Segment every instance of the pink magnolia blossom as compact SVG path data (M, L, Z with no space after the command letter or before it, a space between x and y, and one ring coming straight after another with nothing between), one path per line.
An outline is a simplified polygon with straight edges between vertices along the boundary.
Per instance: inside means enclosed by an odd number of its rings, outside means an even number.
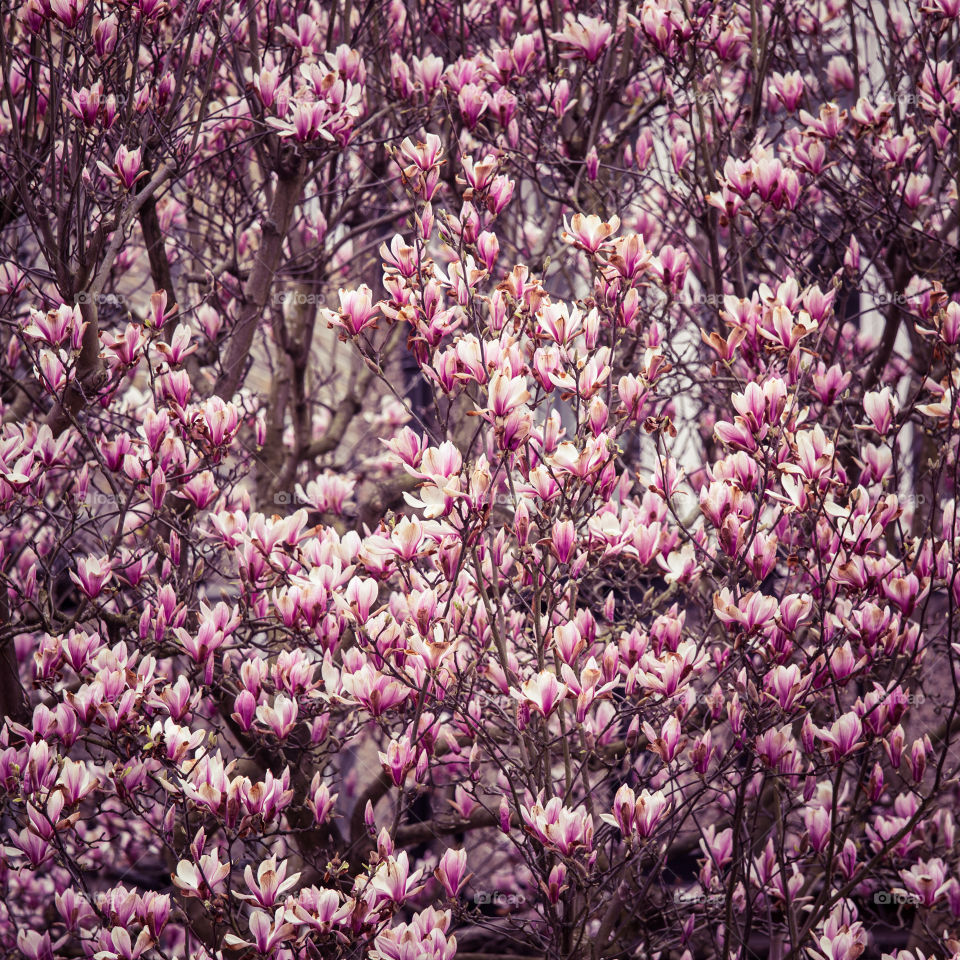
M112 561L108 560L92 558L81 558L78 562L77 573L70 571L70 577L80 588L87 597L94 599L101 593L104 587L113 577Z
M523 703L527 703L545 717L549 715L566 696L568 689L566 685L558 681L556 674L548 670L540 672L523 683L519 690L511 689L511 696Z
M563 31L553 34L553 38L564 48L563 56L570 58L582 57L591 63L596 62L610 41L612 30L610 25L595 17L591 17L581 14L576 18L568 13Z
M957 2L704 5L658 0L605 9L569 4L255 4L27 0L0 9L0 150L6 176L0 217L0 733L0 951L41 960L240 956L449 960L481 949L588 956L741 957L746 952L855 960L878 948L872 933L908 921L910 958L960 955L955 813L957 540L960 302L956 289Z
M467 860L467 852L462 849L457 850L449 849L444 853L434 874L441 883L448 897L455 898L464 885L469 881L471 875L466 874Z
M830 729L820 728L816 730L817 737L826 743L834 760L838 761L863 746L863 742L858 739L862 732L862 725L860 720L854 713L847 713L834 722Z

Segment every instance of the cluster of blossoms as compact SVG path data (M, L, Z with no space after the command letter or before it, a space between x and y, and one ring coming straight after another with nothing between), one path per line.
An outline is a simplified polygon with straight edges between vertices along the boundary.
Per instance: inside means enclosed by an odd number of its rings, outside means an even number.
M245 8L157 1L29 0L0 14L0 414L0 956L33 960L221 960L228 957L432 960L501 955L582 960L627 956L836 960L960 958L960 857L955 849L960 687L958 482L960 85L958 4L727 3L551 4L270 3ZM878 50L890 69L871 69L864 52Z

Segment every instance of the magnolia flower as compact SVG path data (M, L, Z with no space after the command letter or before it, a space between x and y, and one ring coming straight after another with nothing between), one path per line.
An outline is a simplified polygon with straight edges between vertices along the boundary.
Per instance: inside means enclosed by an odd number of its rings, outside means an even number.
M78 561L77 573L70 571L69 576L80 588L83 593L90 599L94 599L101 593L103 588L111 579L113 575L112 566L112 561L105 559L83 558Z
M344 673L340 679L344 693L348 696L353 697L376 717L407 699L410 694L409 688L392 679L388 676L374 669L371 664L366 663L354 673Z
M564 230L561 235L563 240L568 243L578 245L590 253L596 253L604 242L618 230L620 225L620 219L616 216L611 217L609 221L603 221L599 216L593 215L586 216L578 213L573 215L570 223L564 218Z
M375 319L380 307L372 303L372 290L364 284L355 290L346 291L339 289L340 311L338 315L328 310L326 314L330 326L340 327L344 329L350 337L355 337L366 328L375 326Z
M847 111L841 109L834 103L828 103L821 106L819 117L814 117L803 109L799 113L799 119L807 128L807 133L812 136L817 136L827 139L833 139L840 133L846 124L847 116Z
M83 15L87 5L86 0L50 0L50 10L61 22L65 28L70 29L76 27Z
M117 148L112 168L98 160L98 167L103 174L117 182L128 191L143 177L147 176L148 172L141 169L141 149L129 150L122 144Z
M529 808L521 805L520 812L527 830L543 843L556 849L565 856L572 854L577 847L591 848L594 830L593 824L587 811L582 807L572 810L564 805L561 797L554 797L544 806L541 798Z
M807 690L812 681L812 676L803 677L797 664L778 665L767 675L766 682L770 694L784 711L790 711L799 697Z
M219 493L213 473L208 469L192 476L189 481L182 486L178 492L179 496L190 501L199 509L203 509L212 503L217 497Z
M417 764L417 752L413 747L408 736L404 736L399 740L391 740L386 753L380 752L378 754L382 767L389 773L395 785L399 787L403 785L409 771Z
M107 937L101 937L101 945L109 947L94 954L94 960L137 960L146 951L154 945L154 940L149 929L145 927L141 929L135 942L131 940L128 930L120 925L112 929Z
M865 394L863 400L864 410L871 422L873 429L882 436L886 435L893 422L894 417L899 410L899 401L892 393L890 387L885 387L880 391L875 391Z
M788 74L783 75L776 72L772 73L772 85L777 97L783 104L787 111L792 113L796 110L804 95L804 82L800 71L794 71Z
M425 637L415 635L410 638L409 645L410 651L421 659L428 670L435 671L452 656L457 648L460 638L456 636L452 641L446 639L443 625L439 623L434 626L432 634Z
M828 960L855 960L863 950L864 946L858 939L853 931L844 926L831 935L822 936L819 940L819 949Z
M50 346L59 346L69 337L71 349L80 349L83 333L87 325L82 319L80 306L71 307L64 304L55 310L50 310L45 313L35 310L30 310L30 323L23 328L23 334L31 339L44 342Z
M206 899L213 895L222 893L225 887L225 881L230 872L230 864L220 864L218 851L214 850L212 854L202 856L197 864L187 860L179 861L173 881L174 885L183 892L185 896Z
M659 735L649 722L644 721L642 725L643 732L648 741L648 750L657 754L665 764L671 763L686 744L687 739L681 736L681 727L676 715L672 715L663 723Z
M645 788L637 799L633 790L624 784L618 791L614 799L613 814L601 814L601 820L619 827L624 836L628 837L635 832L643 839L651 837L659 824L670 809L670 804L661 790L650 794Z
M816 737L828 744L828 751L835 763L846 756L864 746L864 742L858 739L862 732L862 723L855 713L850 712L845 714L833 723L830 729L820 728L815 728Z
M530 394L526 387L526 381L524 377L509 377L500 371L496 371L490 379L488 386L488 413L496 417L505 417L530 399Z
M462 849L457 850L449 849L444 853L434 874L443 886L448 897L456 898L463 887L469 880L472 874L466 874L467 862L467 855L466 850Z
M282 740L289 736L296 725L299 709L297 701L282 695L275 696L273 705L261 704L257 707L256 714L257 719L271 730L278 739Z
M301 875L299 872L286 878L289 861L283 860L278 867L275 856L259 864L255 879L252 868L248 863L244 871L244 880L250 893L246 894L234 892L234 896L239 899L257 903L262 907L267 908L273 907L279 897L295 886Z
M315 820L318 825L325 823L333 811L339 794L335 793L331 794L329 787L323 782L319 773L316 773L311 784L307 804L314 816Z
M402 851L396 858L391 855L381 862L370 880L370 885L377 901L389 900L397 904L402 904L419 890L418 882L422 875L422 868L410 873L407 851Z
M396 554L401 560L408 561L417 556L424 540L423 524L415 517L403 517L392 532L388 549Z
M17 947L27 960L55 960L50 939L50 934L46 931L41 934L34 930L21 930L17 935Z
M472 83L467 83L462 86L457 94L457 100L461 115L467 126L471 131L475 128L479 119L487 109L490 103L490 95L482 87Z
M352 478L345 477L331 471L326 471L314 480L309 482L305 489L298 483L294 489L299 502L310 504L315 509L322 513L327 512L337 514L342 513L346 502L353 492L357 482Z
M523 703L527 703L546 718L564 698L568 691L567 686L558 680L556 674L548 670L544 670L523 683L520 690L510 689L510 695Z
M680 549L672 551L665 558L661 553L656 556L657 563L666 571L664 579L669 584L676 582L683 583L696 579L698 567L697 558L693 545L685 542Z
M291 938L297 929L294 923L284 922L285 908L280 906L272 917L264 911L256 910L251 914L248 923L252 940L248 941L231 933L224 935L224 945L230 948L254 947L262 956L274 955L277 947Z
M954 879L947 876L946 864L939 858L933 858L928 861L920 861L912 866L909 870L900 870L900 875L907 891L915 896L926 907L932 907L937 900L951 889L952 885L956 883Z
M567 13L563 31L551 34L552 38L563 48L561 56L570 59L584 58L591 63L596 62L609 43L612 33L612 27L599 19L582 14L575 18L572 13Z
M418 490L419 498L415 497L405 491L403 495L406 503L423 511L424 519L435 519L447 515L453 508L455 500L461 493L459 477L452 477L441 484L431 483L425 483Z

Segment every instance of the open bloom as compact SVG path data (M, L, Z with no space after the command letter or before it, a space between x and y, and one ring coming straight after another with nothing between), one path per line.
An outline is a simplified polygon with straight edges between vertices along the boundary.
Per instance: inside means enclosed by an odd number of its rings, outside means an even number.
M651 793L644 789L638 799L633 790L624 784L618 791L614 799L614 814L602 814L601 819L608 823L618 826L625 837L635 832L642 838L650 838L669 810L671 805L661 790Z
M589 815L583 807L572 810L564 805L561 798L554 797L544 806L540 798L529 808L521 806L521 816L528 831L546 845L554 847L563 855L568 856L579 846L591 848L594 829Z
M530 396L524 377L509 377L498 370L491 378L488 387L489 406L486 411L496 417L506 417L513 411L529 400Z
M176 874L173 878L174 885L183 892L185 896L206 899L225 890L225 882L230 870L229 864L220 864L218 851L214 850L211 854L202 856L197 864L183 859L178 864Z
M560 44L562 49L561 56L570 59L582 58L593 64L597 61L609 43L612 35L611 25L597 18L581 14L576 18L568 12L563 31L552 34L552 38Z
M863 746L865 741L858 740L862 732L862 723L855 713L851 712L845 714L833 723L830 729L820 728L815 728L816 736L828 745L828 752L834 761L838 761Z
M346 291L341 288L339 292L340 308L339 315L327 310L327 318L330 325L344 329L350 337L354 337L367 328L375 325L375 319L379 311L379 305L372 304L372 290L364 284L355 290Z
M255 878L250 864L245 867L244 879L250 894L237 893L233 894L239 899L254 902L265 908L273 907L279 897L295 886L301 874L299 872L286 877L289 861L283 861L277 866L276 856L260 863Z
M578 213L572 216L570 224L564 219L564 230L561 236L568 243L578 245L590 253L596 253L604 242L610 238L619 229L620 219L616 216L611 217L609 221L603 221L599 216L593 215L586 216Z
M256 713L257 719L271 730L278 739L283 740L291 733L296 724L299 710L297 701L279 694L275 699L273 705L261 704L257 707Z
M663 724L659 733L646 720L641 726L649 742L648 749L658 755L665 764L669 764L679 753L687 742L686 738L681 736L681 724L675 715L671 715Z
M80 588L83 593L90 599L94 599L101 593L103 588L112 577L112 561L105 559L83 558L78 561L78 568L76 573L70 572L70 577Z
M947 877L946 866L940 858L934 858L927 861L920 861L912 866L910 870L901 870L900 875L908 892L918 898L924 906L930 907L944 894L948 892L955 881Z
M112 169L102 162L98 161L98 167L103 174L119 183L127 190L132 189L136 182L147 175L147 171L141 169L141 149L129 150L124 146L120 145L115 155Z
M203 509L212 503L219 493L213 473L209 469L194 475L180 490L178 495L190 501L199 509Z
M379 752L379 758L384 770L389 773L395 785L399 787L403 785L408 773L415 765L417 761L417 752L412 745L409 736L404 736L398 740L391 740L386 753Z
M409 869L408 854L403 850L395 859L392 855L381 862L370 881L371 888L377 902L391 901L400 905L422 887L418 884L423 871L419 869L411 873Z
M252 940L245 940L233 934L227 934L224 938L224 945L233 948L255 947L261 956L274 956L277 947L284 942L291 939L296 930L296 924L284 922L285 908L281 905L272 917L268 913L256 909L251 915L249 921L249 930Z
M548 670L544 670L522 684L520 691L514 689L510 691L512 697L531 706L546 718L567 694L567 687L557 679L556 674Z

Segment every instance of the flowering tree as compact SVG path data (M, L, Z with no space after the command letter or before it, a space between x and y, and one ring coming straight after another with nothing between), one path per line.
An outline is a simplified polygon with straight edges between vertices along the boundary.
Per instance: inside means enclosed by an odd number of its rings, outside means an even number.
M32 0L0 8L0 510L0 950L6 958L372 960L691 958L960 958L960 857L955 848L960 723L957 490L960 371L960 4L822 0L723 2L281 2Z

